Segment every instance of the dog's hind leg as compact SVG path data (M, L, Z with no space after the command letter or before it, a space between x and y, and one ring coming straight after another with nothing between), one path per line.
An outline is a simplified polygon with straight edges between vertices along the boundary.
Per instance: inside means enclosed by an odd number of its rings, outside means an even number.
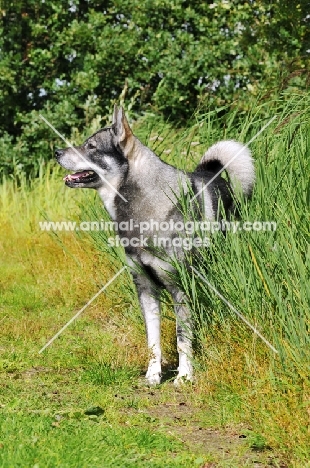
M193 367L192 362L193 358L192 343L193 334L192 329L191 313L185 302L185 294L181 291L177 289L170 291L175 303L174 307L176 315L177 348L179 355L179 361L178 374L174 382L177 387L185 381L193 382Z

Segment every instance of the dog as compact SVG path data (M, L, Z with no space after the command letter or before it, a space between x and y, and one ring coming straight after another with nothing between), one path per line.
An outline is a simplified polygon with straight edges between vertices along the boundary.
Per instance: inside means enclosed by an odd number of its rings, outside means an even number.
M250 196L255 180L254 166L251 154L247 147L235 141L221 141L210 147L192 173L187 173L164 162L134 135L122 108L115 106L111 125L99 130L91 136L80 146L55 150L55 156L59 164L66 169L75 172L64 178L66 186L73 188L91 188L97 190L108 213L117 226L126 226L118 231L118 238L124 241L125 252L137 291L145 323L149 358L146 380L149 385L158 385L161 380L160 305L160 290L165 287L173 298L176 317L177 346L179 357L178 373L174 383L178 385L187 381L193 381L193 351L192 346L193 336L191 312L186 303L184 294L173 278L174 269L170 260L173 256L182 262L184 249L173 226L180 226L185 217L180 208L180 200L184 194L191 197L193 210L203 220L217 220L220 204L228 216L234 209L234 194L240 188L244 196ZM160 246L160 256L154 247L160 236L164 236L165 244ZM221 177L219 173L224 167L229 177L229 181ZM141 236L141 226L143 226L143 240ZM167 230L167 225L173 228Z

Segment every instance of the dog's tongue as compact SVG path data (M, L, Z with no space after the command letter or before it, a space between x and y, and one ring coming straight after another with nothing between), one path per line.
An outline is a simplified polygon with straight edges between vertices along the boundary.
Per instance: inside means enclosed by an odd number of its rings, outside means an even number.
M89 175L89 171L83 171L81 172L77 172L73 174L69 174L64 177L63 180L66 181L74 180L83 178L88 176Z

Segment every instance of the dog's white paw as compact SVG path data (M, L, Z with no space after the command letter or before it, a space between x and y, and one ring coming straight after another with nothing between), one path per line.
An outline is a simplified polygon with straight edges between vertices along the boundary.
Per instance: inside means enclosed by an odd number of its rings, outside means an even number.
M173 383L176 388L179 388L189 383L193 383L194 381L193 375L181 375L179 374L176 378Z
M161 373L155 373L150 375L146 374L146 378L145 376L148 385L151 386L155 386L160 384L161 382Z
M188 356L182 355L180 357L180 361L178 369L178 374L175 380L174 381L174 386L176 387L180 387L185 384L188 383L193 383L194 379L194 375L193 368L191 360L186 357Z
M161 364L155 361L156 362L150 362L145 378L149 386L155 386L160 384L161 380Z

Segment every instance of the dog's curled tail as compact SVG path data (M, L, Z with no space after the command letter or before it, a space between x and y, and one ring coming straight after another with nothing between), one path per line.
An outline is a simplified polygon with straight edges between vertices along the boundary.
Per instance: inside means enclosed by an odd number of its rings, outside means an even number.
M238 191L238 187L241 188L243 193L247 196L251 195L255 179L255 171L253 161L250 150L244 145L238 142L231 140L221 141L211 146L204 155L196 169L196 171L202 172L207 171L216 173L225 168L231 181L233 189Z

